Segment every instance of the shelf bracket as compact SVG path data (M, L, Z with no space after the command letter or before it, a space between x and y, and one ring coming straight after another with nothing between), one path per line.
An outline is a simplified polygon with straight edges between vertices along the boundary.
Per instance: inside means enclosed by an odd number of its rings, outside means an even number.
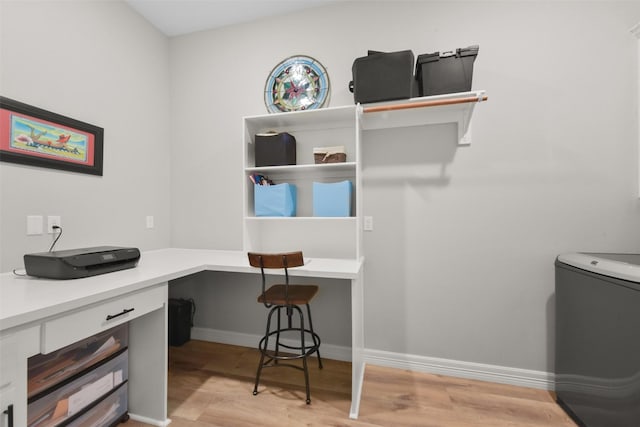
M471 145L472 141L471 132L472 114L468 114L463 116L461 120L458 123L458 146L467 146ZM488 99L484 91L478 91L476 95L477 95L475 103L479 103L485 101ZM475 106L471 106L471 110L472 112Z
M472 142L471 133L471 123L470 121L466 127L466 132L464 132L462 123L458 123L458 146L470 146Z

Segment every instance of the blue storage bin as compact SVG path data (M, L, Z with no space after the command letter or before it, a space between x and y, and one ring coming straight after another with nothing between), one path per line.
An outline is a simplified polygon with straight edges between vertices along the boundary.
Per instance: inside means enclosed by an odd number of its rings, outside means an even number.
M296 215L296 186L286 183L274 185L254 185L254 196L255 216L265 216L288 217Z
M313 215L320 217L344 217L351 216L351 206L352 184L350 180L334 183L327 183L313 182Z

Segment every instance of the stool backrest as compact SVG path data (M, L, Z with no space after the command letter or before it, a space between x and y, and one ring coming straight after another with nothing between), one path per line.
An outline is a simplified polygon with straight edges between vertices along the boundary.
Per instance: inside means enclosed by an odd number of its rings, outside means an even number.
M302 251L295 251L297 252L279 253L261 253L249 252L248 255L250 265L254 267L259 267L263 269L284 269L296 267L304 265L303 256Z
M268 307L272 306L266 302L265 291L266 293L266 278L265 269L283 269L285 273L285 280L287 300L288 300L288 293L289 281L288 268L298 267L304 265L304 260L302 251L294 251L296 252L278 253L263 253L249 252L248 255L249 262L251 266L260 268L262 276L262 294L265 301L264 305Z

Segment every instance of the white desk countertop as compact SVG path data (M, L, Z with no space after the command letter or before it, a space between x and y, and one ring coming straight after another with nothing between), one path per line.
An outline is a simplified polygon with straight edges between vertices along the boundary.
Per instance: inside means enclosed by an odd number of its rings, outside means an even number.
M22 276L17 276L12 273L0 273L0 331L23 325L111 298L139 290L205 270L250 273L258 273L259 269L250 267L245 251L229 251L168 248L143 252L137 267L130 269L85 278L69 280L53 280ZM289 269L290 276L299 276L344 279L357 279L362 267L362 260L348 259L305 258L305 266Z

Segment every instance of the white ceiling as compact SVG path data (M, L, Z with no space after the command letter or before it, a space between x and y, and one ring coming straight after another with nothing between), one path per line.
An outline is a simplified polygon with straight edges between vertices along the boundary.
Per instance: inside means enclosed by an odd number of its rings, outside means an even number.
M345 0L125 0L130 6L144 17L163 33L170 37L239 23L247 22L258 19L316 7Z

